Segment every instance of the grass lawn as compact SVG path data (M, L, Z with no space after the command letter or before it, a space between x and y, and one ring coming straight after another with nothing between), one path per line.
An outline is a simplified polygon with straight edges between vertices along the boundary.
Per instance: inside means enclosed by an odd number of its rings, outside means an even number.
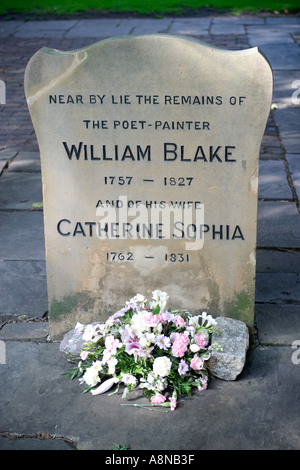
M282 12L291 12L300 10L300 5L299 0L253 0L164 0L1 0L0 5L0 15L9 14L22 14L30 16L30 14L57 14L57 15L82 12L87 12L90 10L99 10L105 13L113 12L126 13L135 13L149 15L161 16L169 14L183 14L195 12L197 9L204 8L228 9L237 14L244 11L253 12L263 10Z

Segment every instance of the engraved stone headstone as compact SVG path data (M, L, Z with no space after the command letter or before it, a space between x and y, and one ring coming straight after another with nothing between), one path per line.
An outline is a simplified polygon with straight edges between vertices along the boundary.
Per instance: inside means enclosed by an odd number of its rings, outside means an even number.
M258 173L258 159L261 141L270 109L272 90L272 74L269 64L256 48L243 51L222 50L189 38L166 35L150 35L109 39L79 50L67 52L42 47L31 59L25 72L25 91L40 150L42 171L50 327L51 337L60 337L78 322L87 323L105 319L138 292L151 299L151 291L159 289L170 294L170 308L185 308L196 314L204 310L215 316L228 316L242 320L251 328L253 323L255 288L255 263Z

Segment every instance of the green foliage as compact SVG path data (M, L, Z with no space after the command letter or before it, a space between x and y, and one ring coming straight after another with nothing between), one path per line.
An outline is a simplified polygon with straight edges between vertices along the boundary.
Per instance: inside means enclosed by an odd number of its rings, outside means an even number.
M122 445L115 443L114 444L113 450L129 450L130 448L130 446L125 444L126 445Z
M34 14L61 14L83 12L91 10L98 10L104 12L132 12L142 14L153 15L157 17L161 17L166 14L182 15L204 7L208 7L220 9L228 9L237 14L243 11L253 11L266 10L283 12L287 10L292 11L299 11L299 0L285 0L281 1L275 0L256 0L252 1L248 0L165 0L77 0L35 0L34 2L30 0L1 0L0 7L0 14L10 13L23 13L27 15Z

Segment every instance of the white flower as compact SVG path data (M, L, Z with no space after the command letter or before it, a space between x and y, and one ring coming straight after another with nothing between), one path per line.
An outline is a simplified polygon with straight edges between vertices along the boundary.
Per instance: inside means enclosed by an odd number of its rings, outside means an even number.
M200 325L199 326L199 321L200 315L196 315L198 316L192 316L189 320L189 326L194 328L195 330L199 329Z
M87 369L86 370L83 376L83 380L86 384L90 386L94 386L101 381L99 377L99 372L102 368L102 365L100 361L96 361L96 362L92 364L92 366Z
M155 359L153 365L153 370L154 374L163 377L168 376L171 370L171 361L168 357L164 356L163 356Z
M206 314L208 313L204 312L198 317L202 318L202 326L205 322L205 326L207 327L212 325L216 325L217 324L216 320L214 320L212 316Z
M121 375L122 377L121 381L126 384L131 385L136 385L137 380L136 377L129 373L123 373L122 371Z
M150 329L145 320L145 314L147 313L146 311L142 311L133 315L131 321L131 326L133 333L137 335L138 336L140 336L145 332L149 331Z
M139 339L139 343L141 347L146 347L148 343L148 341L146 337L147 336L143 336Z
M115 367L118 362L118 360L114 357L113 357L107 361L108 367L108 371L109 375L113 375L115 372Z
M102 383L97 389L91 390L91 393L94 395L98 395L104 393L110 389L113 385L119 381L119 379L115 377L111 378Z
M165 310L169 297L167 293L159 290L156 290L152 292L152 294L153 302L150 303L150 307L153 308L155 308L158 304L160 307L160 311L161 311Z
M190 350L194 353L198 352L200 349L200 347L196 344L191 344L190 346Z
M93 325L92 324L88 324L85 328L83 335L83 340L88 341L88 342L91 341L95 334L95 330Z

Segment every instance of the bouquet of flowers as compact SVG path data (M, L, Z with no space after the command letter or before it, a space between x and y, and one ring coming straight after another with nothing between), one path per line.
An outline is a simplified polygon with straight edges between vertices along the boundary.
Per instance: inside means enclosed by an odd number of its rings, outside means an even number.
M209 361L212 349L219 348L217 344L211 345L211 333L216 327L216 322L213 317L205 312L194 317L187 310L177 311L166 310L168 297L167 293L157 290L152 293L153 297L149 303L143 295L138 295L126 302L125 307L110 316L105 323L95 323L87 325L77 324L76 329L86 343L80 354L78 365L65 375L73 378L77 377L81 383L86 385L84 392L90 391L94 396L108 391L116 383L116 389L114 393L118 392L120 384L125 384L123 398L136 387L142 389L152 405L169 406L173 411L177 405L177 398L183 394L191 395L193 386L201 390L205 390L211 374L209 368Z

